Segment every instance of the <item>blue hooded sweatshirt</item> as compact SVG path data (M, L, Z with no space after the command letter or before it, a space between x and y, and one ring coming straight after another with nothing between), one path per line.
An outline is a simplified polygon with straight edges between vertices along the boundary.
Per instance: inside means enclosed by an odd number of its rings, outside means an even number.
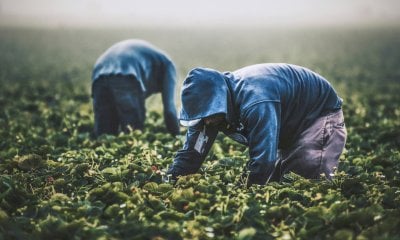
M142 40L131 39L118 42L105 51L97 60L93 68L92 79L93 83L102 76L111 76L115 75L132 76L140 85L145 97L147 97L154 93L161 92L164 109L164 117L168 130L175 134L179 134L179 127L177 121L175 103L175 98L176 70L174 64L164 52L147 42Z
M319 117L341 108L342 102L329 82L319 75L306 68L294 65L283 64L261 64L249 66L233 72L221 73L212 69L200 68L193 69L188 75L183 84L181 96L182 106L180 117L181 122L188 124L199 122L193 126L189 126L186 136L186 141L182 150L178 151L168 172L174 176L185 175L197 172L201 166L219 131L221 131L233 139L249 147L250 160L247 165L253 183L263 184L271 179L274 173L277 156L277 150L287 148L296 141L297 137ZM221 113L225 116L226 124L218 126L205 126L203 118Z

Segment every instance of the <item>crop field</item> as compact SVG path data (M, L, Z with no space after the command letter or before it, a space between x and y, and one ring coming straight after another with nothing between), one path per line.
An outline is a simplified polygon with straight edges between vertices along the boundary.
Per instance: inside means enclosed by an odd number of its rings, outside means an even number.
M344 28L272 29L145 29L116 30L59 28L55 29L0 28L0 239L268 239L400 239L400 27L388 27L371 28L351 27ZM183 146L185 129L175 138L169 135L164 127L160 97L154 96L147 100L146 129L116 136L103 136L98 139L92 138L93 114L90 90L92 67L97 57L113 43L128 38L142 38L167 51L178 68L177 104L179 109L179 87L187 72L197 66L209 67L222 71L230 71L247 65L264 62L286 62L304 66L318 72L330 81L344 100L344 110L348 139L334 180L308 180L294 174L288 174L283 182L247 188L239 184L239 177L248 158L248 150L220 134L200 172L181 178L175 182L162 182L162 172L171 164L176 151Z

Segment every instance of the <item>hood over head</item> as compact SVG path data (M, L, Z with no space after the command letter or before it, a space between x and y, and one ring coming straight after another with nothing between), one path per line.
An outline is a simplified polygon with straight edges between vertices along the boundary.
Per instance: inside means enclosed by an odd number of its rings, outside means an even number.
M216 114L223 114L226 116L228 112L228 87L223 75L216 70L205 68L196 68L190 71L182 86L181 97L182 107L180 113L180 121L183 126L193 126L200 122L204 118Z

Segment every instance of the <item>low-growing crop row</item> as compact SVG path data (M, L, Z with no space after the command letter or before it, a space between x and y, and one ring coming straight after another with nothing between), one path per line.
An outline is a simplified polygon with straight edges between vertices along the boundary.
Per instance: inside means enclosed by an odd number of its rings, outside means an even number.
M110 38L107 31L58 30L0 29L0 192L0 239L361 239L400 239L400 70L399 31L395 29L354 31L320 31L309 37L298 33L277 33L276 38L255 33L259 41L237 36L236 43L223 34L217 35L219 40L205 38L199 33L192 38L190 44L199 48L193 50L186 41L171 43L168 37L178 36L187 41L185 32L172 31L167 37L159 39L156 31L133 32L141 37L153 40L170 52L180 69L180 78L195 64L213 64L221 70L255 61L285 61L318 68L337 88L345 103L344 110L348 133L348 141L334 180L308 180L289 173L282 182L246 188L239 178L248 158L248 149L223 136L219 136L199 173L170 181L164 172L172 162L175 152L182 147L185 132L175 138L167 134L157 103L149 102L145 130L112 136L106 135L96 139L92 138L93 116L90 98L90 75L92 60L112 41L134 33L114 32L115 39ZM211 56L221 49L230 53L207 59L202 43L207 44ZM277 48L268 45L264 51L249 46L262 46L261 40L277 44ZM238 48L237 56L231 51ZM79 34L82 40L74 39ZM246 53L240 50L242 44Z

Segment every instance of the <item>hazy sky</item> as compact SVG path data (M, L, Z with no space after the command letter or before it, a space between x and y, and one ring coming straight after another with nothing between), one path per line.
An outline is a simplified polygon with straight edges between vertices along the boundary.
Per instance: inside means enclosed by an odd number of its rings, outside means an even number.
M58 26L95 26L100 27L111 26L160 25L166 24L191 26L196 25L261 25L310 25L331 24L335 25L358 24L379 24L400 22L400 0L258 0L204 0L198 1L190 0L58 0L0 0L0 25L35 25Z

